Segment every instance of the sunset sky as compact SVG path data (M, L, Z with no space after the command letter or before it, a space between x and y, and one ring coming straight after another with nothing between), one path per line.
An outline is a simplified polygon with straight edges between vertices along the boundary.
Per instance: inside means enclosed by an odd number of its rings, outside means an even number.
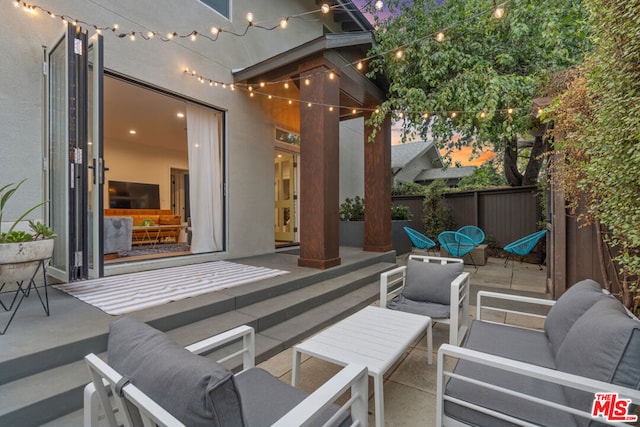
M472 152L471 147L463 147L462 149L451 154L452 165L458 162L463 166L476 165L476 166L481 164L495 156L495 153L490 151L483 154L480 157L470 160ZM395 124L392 128L392 145L401 144L401 127ZM360 9L373 0L353 0L354 4ZM389 14L386 8L382 8L384 9L378 13L378 16L388 16ZM365 14L370 21L373 21L373 17L368 14ZM408 142L420 141L418 139ZM444 155L444 152L440 153Z

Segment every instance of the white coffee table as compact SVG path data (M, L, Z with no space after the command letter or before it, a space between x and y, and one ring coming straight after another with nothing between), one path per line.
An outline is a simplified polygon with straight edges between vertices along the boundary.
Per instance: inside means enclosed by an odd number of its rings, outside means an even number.
M363 309L326 329L294 347L293 358L292 385L297 387L299 382L299 372L302 353L343 366L353 362L366 366L374 381L375 421L377 427L384 427L384 410L383 375L422 333L427 329L428 363L432 365L432 326L430 317L406 313L372 306L368 306Z

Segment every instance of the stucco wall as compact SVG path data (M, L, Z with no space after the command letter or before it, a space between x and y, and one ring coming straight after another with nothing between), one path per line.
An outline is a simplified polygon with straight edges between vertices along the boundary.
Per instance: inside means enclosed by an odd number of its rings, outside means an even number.
M273 251L273 145L274 125L271 114L241 92L212 88L184 75L184 68L194 69L206 76L221 81L232 81L231 70L245 67L322 35L323 17L319 21L309 22L292 18L286 30L265 31L252 28L244 38L222 33L216 43L201 39L194 43L187 39L170 42L119 39L107 31L104 36L104 61L105 69L226 111L227 209L228 252L230 256L242 256ZM0 95L4 101L0 106L1 152L0 183L12 182L25 177L29 178L22 194L7 214L8 218L45 197L46 174L42 171L44 138L44 79L42 73L43 46L51 46L65 29L58 18L52 19L41 12L31 15L6 3L0 16L0 50L4 59L0 62ZM273 0L261 2L234 0L232 21L228 21L196 0L189 0L189 8L180 0L161 2L145 0L135 2L108 0L96 4L79 0L45 1L37 3L57 14L66 14L93 24L110 25L117 22L122 32L150 30L187 32L193 29L205 34L214 25L241 33L245 30L245 14L251 10L258 21L277 23L282 17L318 8L314 1L297 1ZM32 217L43 217L44 212L35 212Z

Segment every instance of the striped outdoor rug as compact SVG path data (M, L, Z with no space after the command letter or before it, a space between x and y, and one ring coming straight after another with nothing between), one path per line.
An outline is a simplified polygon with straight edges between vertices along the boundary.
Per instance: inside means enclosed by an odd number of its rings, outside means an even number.
M224 261L216 261L206 263L127 274L54 286L67 293L112 315L119 315L199 295L288 273L287 271L245 265Z

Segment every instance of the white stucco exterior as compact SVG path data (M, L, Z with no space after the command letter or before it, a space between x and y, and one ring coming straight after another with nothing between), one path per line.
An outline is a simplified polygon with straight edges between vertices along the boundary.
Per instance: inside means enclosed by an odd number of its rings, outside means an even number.
M225 113L226 246L224 251L200 257L214 259L255 255L274 251L273 163L275 127L296 131L284 113L270 109L264 100L257 102L243 92L204 85L183 72L188 68L217 81L233 82L232 70L249 66L323 35L323 26L333 29L337 26L330 17L317 13L303 19L290 19L287 28L270 31L250 28L245 38L221 33L216 43L201 38L193 42L187 38L166 42L115 37L110 31L104 31L104 70L215 108ZM46 78L43 74L44 51L51 48L64 32L64 24L57 16L54 20L41 10L32 15L6 1L0 13L0 97L0 132L0 185L29 178L5 215L5 221L47 197L46 122ZM245 14L250 11L266 26L275 26L281 18L319 9L315 1L268 0L264 1L232 0L232 18L227 20L197 0L136 1L108 0L97 2L82 0L44 0L33 3L58 15L63 14L86 22L89 35L95 33L91 25L106 26L118 23L121 32L150 31L188 33L193 30L205 35L213 25L242 34L246 25ZM341 124L341 147L355 147L341 154L340 168L343 172L341 198L363 193L362 163L363 121L359 118ZM32 213L31 218L44 218L47 214L43 210ZM194 262L171 259L163 263ZM357 166L345 169L345 164L353 161Z

